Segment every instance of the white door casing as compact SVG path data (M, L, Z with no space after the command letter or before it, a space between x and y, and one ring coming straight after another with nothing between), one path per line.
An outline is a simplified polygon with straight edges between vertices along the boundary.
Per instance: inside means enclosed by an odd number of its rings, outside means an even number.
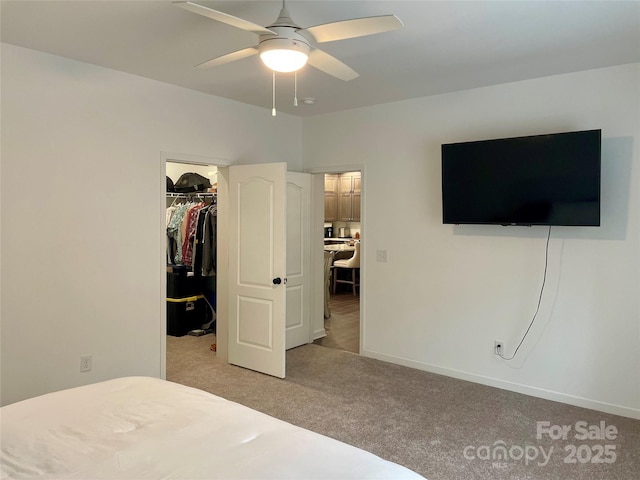
M229 170L229 358L230 363L278 377L285 378L286 262L286 163L232 166Z
M311 174L287 172L287 239L286 243L287 257L286 314L286 350L311 342L311 301L312 291L310 287L311 277L310 271L311 265Z

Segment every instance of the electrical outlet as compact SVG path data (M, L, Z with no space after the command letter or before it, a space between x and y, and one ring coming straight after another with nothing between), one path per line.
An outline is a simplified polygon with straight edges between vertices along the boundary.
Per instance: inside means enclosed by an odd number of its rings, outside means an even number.
M494 354L500 356L502 356L504 347L503 342L499 341L496 340L494 343Z
M80 361L80 372L87 372L92 370L92 358L91 354L86 356L81 356Z

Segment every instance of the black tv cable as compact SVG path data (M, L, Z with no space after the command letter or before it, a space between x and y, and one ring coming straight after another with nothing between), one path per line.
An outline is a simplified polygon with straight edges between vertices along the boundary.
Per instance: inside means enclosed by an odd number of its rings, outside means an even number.
M551 230L551 224L549 227L546 243L545 254L545 261L543 279L536 310L530 323L525 333L517 347L511 357L506 357L501 354L503 353L498 353L498 356L504 360L509 361L514 359L519 349L523 343L529 332L534 323L539 311L546 281L548 264L549 250L549 246Z

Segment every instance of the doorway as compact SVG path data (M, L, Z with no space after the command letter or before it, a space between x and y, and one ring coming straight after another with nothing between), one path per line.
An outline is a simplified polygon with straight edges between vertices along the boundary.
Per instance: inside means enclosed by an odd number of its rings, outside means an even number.
M198 348L208 350L213 355L217 348L216 334L217 306L217 245L216 241L218 166L210 164L194 163L181 160L165 159L166 187L165 198L166 216L166 284L166 347L171 351L178 351L188 354L197 341ZM166 365L171 377L173 365Z
M318 345L359 354L360 350L361 314L360 301L362 296L360 251L362 244L361 204L362 200L362 171L354 170L338 172L327 172L323 174L324 184L324 219L323 238L325 265L325 283L324 328L326 335L313 342Z
M284 378L284 349L311 342L310 295L312 277L310 273L311 175L288 172L285 163L232 166L223 161L217 168L217 188L214 194L217 199L217 256L221 261L216 262L214 286L217 299L216 318L217 357L223 361ZM173 154L163 154L163 174L168 171L169 163L177 163L184 170L195 171L200 165L206 172L201 175L215 175L216 167L205 158ZM272 300L261 298L252 301L246 288L263 286L258 293L263 296L271 292L275 296ZM269 362L262 361L252 367L256 352L244 352L250 347L269 357ZM164 335L162 349L166 352L168 343L176 343L168 335ZM162 373L167 376L166 355L163 355ZM169 316L163 322L169 334ZM239 307L239 311L230 311L231 307ZM274 215L267 219L269 211Z

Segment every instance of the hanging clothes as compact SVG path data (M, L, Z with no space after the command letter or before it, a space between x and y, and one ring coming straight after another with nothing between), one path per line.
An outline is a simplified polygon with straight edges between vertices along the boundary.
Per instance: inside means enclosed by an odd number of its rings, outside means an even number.
M215 195L210 205L202 201L196 203L189 201L168 207L166 212L167 232L167 263L189 266L196 276L215 276L216 257L217 209Z
M178 204L173 213L167 227L167 237L173 241L171 249L171 254L170 259L171 263L182 264L182 245L183 241L182 232L182 224L186 213L193 204L191 203L185 203L183 204Z
M200 211L206 206L204 202L201 202L191 207L186 214L183 222L185 225L185 235L182 247L182 264L193 266L193 255L194 241L196 237L196 228Z
M175 257L175 244L173 238L167 234L166 243L167 245L166 250L167 248L166 263L173 263L171 259ZM172 205L166 209L166 227L168 233L168 228L172 218L177 208L175 205Z
M205 207L199 211L196 227L193 250L194 250L193 257L193 271L196 276L202 276L203 274L202 270L203 260L203 240L204 222L206 218L207 212L210 207Z
M217 235L217 205L213 204L204 213L204 217L202 227L202 234L200 238L202 246L202 253L201 270L203 276L212 276L216 275L217 259L217 247L216 243Z

